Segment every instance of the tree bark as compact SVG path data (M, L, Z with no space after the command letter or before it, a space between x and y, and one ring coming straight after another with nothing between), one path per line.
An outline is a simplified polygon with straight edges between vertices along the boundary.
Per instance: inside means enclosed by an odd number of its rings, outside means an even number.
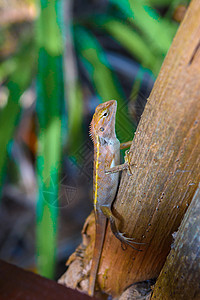
M162 270L156 283L153 295L151 299L172 300L179 300L200 299L200 287L199 283L200 275L200 238L200 184L193 198L189 208L186 213L179 229L177 233L175 238L175 242L168 256L165 264Z
M98 281L102 290L114 296L120 295L125 288L135 282L157 277L168 255L172 241L172 233L176 231L190 203L198 184L200 164L199 156L200 142L200 126L199 122L200 112L200 8L198 0L193 0L179 29L164 62L146 106L134 138L130 151L133 175L129 176L127 172L123 172L118 194L113 209L114 214L121 219L120 230L139 241L147 244L139 246L142 252L134 250L129 247L124 252L119 242L112 234L108 225L99 271Z

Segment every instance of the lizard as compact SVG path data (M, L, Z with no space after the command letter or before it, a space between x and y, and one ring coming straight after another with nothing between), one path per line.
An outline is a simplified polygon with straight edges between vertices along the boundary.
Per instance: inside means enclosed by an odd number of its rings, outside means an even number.
M119 181L119 171L128 168L129 164L126 159L124 164L120 165L120 143L116 136L115 129L115 122L117 106L117 100L110 100L97 106L90 125L90 136L94 145L94 157L93 180L93 202L94 206L96 230L95 243L89 281L88 295L94 296L95 284L102 251L107 223L107 219L109 220L112 232L121 242L127 244L136 250L141 251L133 246L132 244L143 244L141 243L133 242L133 239L127 237L117 229L116 219L112 212L111 207L116 195ZM127 143L125 143L123 148L125 148Z

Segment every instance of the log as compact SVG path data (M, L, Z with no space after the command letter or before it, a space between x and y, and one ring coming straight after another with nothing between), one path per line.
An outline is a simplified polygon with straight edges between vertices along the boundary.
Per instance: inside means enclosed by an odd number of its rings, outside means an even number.
M198 0L193 0L190 5L183 21L180 26L163 64L148 101L135 135L130 151L132 166L132 177L124 170L117 197L113 209L114 214L121 219L120 230L135 238L139 242L147 243L141 246L142 252L134 250L129 247L124 252L119 242L112 234L108 225L98 276L98 283L104 292L117 296L132 283L158 277L169 252L172 241L172 233L177 230L196 190L199 180L200 159L199 155L200 143L200 31L200 8Z

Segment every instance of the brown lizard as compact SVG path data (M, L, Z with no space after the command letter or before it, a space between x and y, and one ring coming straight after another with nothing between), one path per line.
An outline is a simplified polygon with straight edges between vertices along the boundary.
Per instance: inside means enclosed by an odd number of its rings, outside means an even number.
M114 99L97 106L90 126L90 135L94 145L94 159L93 182L93 196L96 227L96 231L95 244L89 282L89 287L88 291L89 295L93 295L94 293L96 279L103 245L107 220L107 218L110 222L111 229L114 235L123 243L127 244L138 251L132 244L140 244L125 236L118 229L116 225L115 218L111 210L112 203L116 195L119 179L119 171L128 168L128 162L122 165L119 165L120 161L120 143L116 136L115 129L115 120L117 107L117 103Z

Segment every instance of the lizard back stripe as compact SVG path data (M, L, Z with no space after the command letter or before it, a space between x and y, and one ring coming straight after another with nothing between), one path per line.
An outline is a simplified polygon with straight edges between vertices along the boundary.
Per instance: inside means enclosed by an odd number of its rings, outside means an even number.
M95 191L94 204L95 209L96 207L97 202L97 198L98 182L98 176L99 160L99 140L98 135L96 135L97 139L96 141L97 143L96 142L97 150L96 164L96 168L95 181Z

